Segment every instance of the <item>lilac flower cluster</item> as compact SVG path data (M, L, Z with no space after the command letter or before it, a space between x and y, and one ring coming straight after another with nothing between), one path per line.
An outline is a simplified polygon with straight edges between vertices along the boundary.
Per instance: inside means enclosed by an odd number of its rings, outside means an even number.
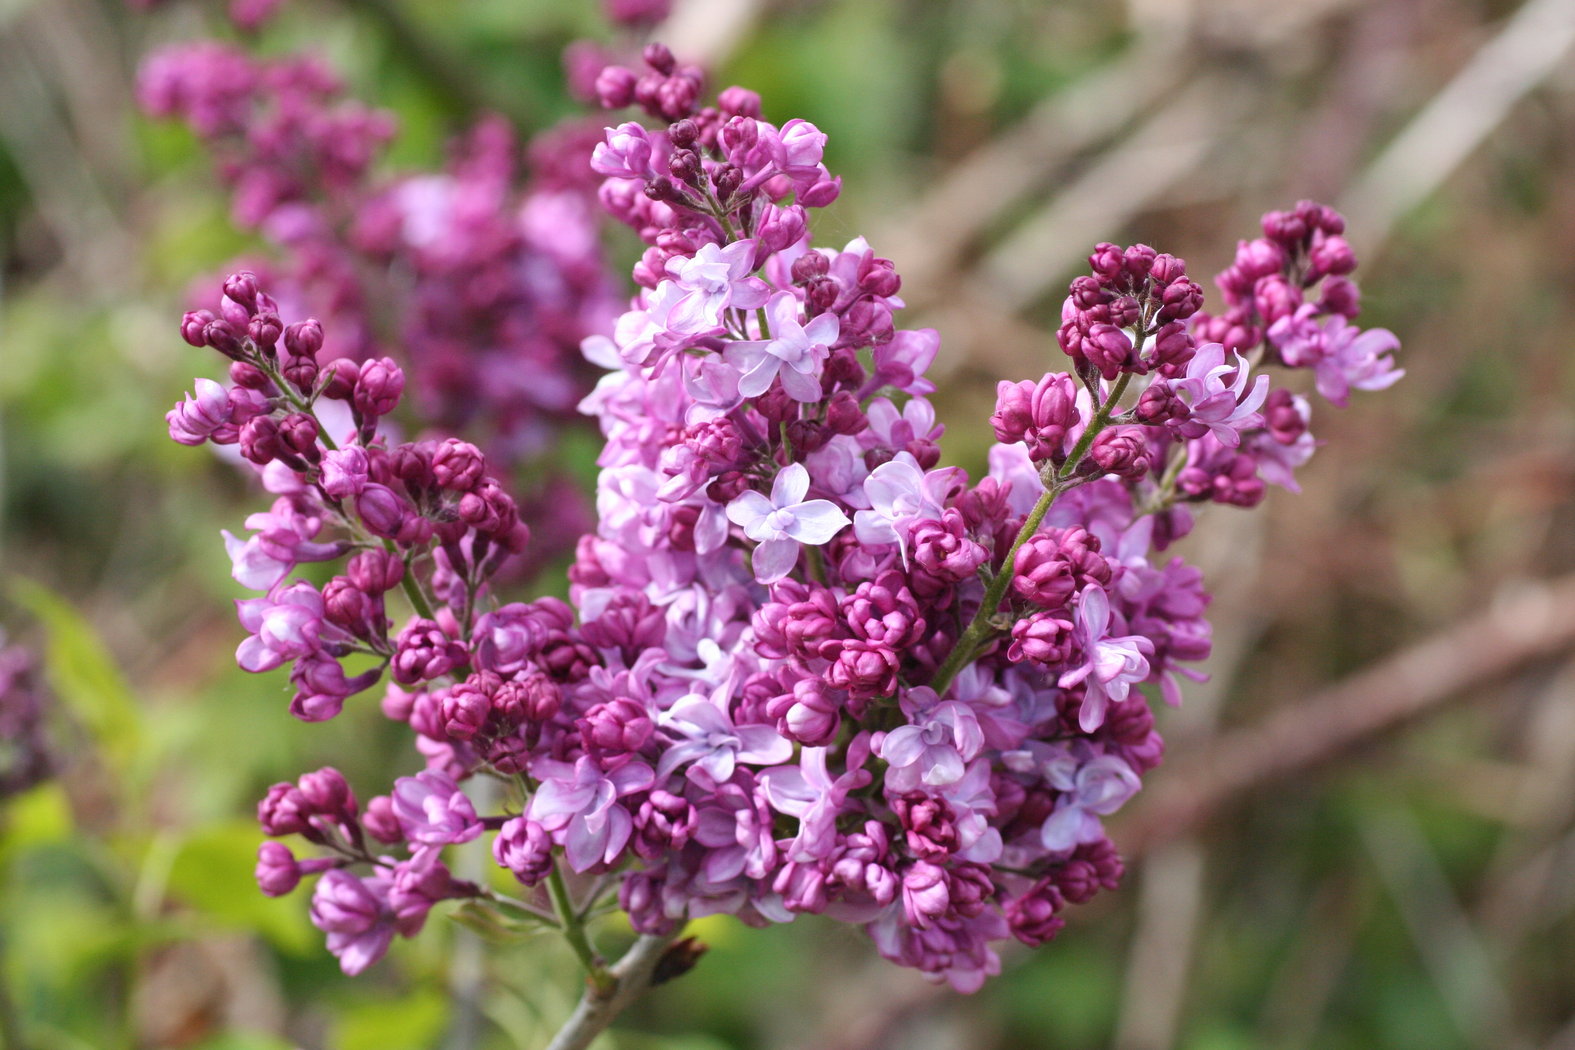
M232 196L234 220L243 228L257 231L278 250L278 264L251 263L290 313L322 316L331 335L325 354L363 360L392 355L411 370L418 411L431 424L481 442L495 459L509 462L542 454L592 381L577 349L583 336L604 329L617 306L599 245L591 176L585 166L560 159L582 155L592 128L568 127L545 135L534 176L522 189L519 142L502 118L483 119L459 141L445 170L384 178L373 169L396 130L391 115L346 98L340 80L318 60L299 55L260 60L225 44L200 42L167 49L144 63L137 92L146 112L182 119L211 151Z
M758 96L735 86L702 108L700 74L652 44L644 72L609 68L599 79L606 104L637 103L661 124L610 127L592 155L604 205L646 242L629 309L583 349L606 373L583 404L604 433L595 533L582 538L570 574L570 601L503 602L487 581L524 539L511 504L471 445L395 444L376 425L402 393L403 377L389 360L315 366L316 323L284 326L247 274L230 279L220 312L188 314L184 334L231 357L233 386L207 385L169 414L175 440L238 443L280 498L231 548L237 579L268 594L240 604L248 671L292 664L298 717L324 718L387 670L383 711L413 729L428 769L360 808L331 769L273 788L259 810L269 835L299 834L328 853L301 861L280 842L263 846L257 877L271 894L319 873L312 916L349 973L363 969L445 897L551 912L595 970L580 924L599 894L613 894L641 933L670 936L689 918L724 912L758 925L816 912L863 927L884 956L970 991L1001 967L995 943L1052 939L1071 906L1117 884L1123 867L1101 824L1133 795L1163 754L1148 697L1173 701L1211 645L1200 572L1159 552L1192 527L1191 502L1254 503L1310 456L1309 406L1217 341L1183 261L1143 246L1099 245L1070 291L1059 336L1074 371L1000 386L988 476L942 466L927 370L939 347L935 331L897 328L900 276L860 238L839 249L812 247L807 210L834 201L841 186L821 162L825 136L805 121L765 122ZM1330 327L1327 293L1264 360L1369 388L1392 380L1391 335ZM489 834L492 857L526 889L523 901L451 877L439 852ZM348 572L322 588L285 578L297 563L351 556ZM481 815L464 785L479 774L508 785L495 813ZM1280 251L1283 273L1306 282L1311 240ZM404 588L413 614L396 630L382 597ZM352 677L341 662L357 654L373 666Z
M52 751L44 725L47 697L39 678L34 654L22 645L6 645L4 633L0 631L0 801L15 795L49 777L54 769Z

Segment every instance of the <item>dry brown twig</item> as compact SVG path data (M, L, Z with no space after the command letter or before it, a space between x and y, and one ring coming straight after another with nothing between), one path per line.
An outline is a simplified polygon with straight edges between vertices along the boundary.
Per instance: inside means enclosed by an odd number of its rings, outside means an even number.
M1340 757L1355 747L1450 700L1503 677L1525 665L1575 648L1575 575L1549 583L1525 583L1502 595L1483 612L1461 621L1294 706L1279 711L1258 724L1233 731L1200 752L1175 758L1119 827L1124 852L1134 856L1191 831L1252 792Z

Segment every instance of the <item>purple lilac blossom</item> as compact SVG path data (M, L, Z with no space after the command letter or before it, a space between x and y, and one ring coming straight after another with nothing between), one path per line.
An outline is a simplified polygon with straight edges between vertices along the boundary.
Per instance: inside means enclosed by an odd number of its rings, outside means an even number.
M348 405L350 451L323 445L319 428L281 407L248 418L238 440L281 493L244 565L270 596L242 603L248 670L293 664L304 710L332 712L352 688L340 662L355 653L393 675L382 710L411 729L428 768L359 810L334 776L275 786L258 811L268 834L300 834L332 858L314 893L313 917L348 972L363 970L442 899L475 894L446 873L437 853L493 831L492 856L524 885L537 885L559 864L612 885L636 930L670 933L686 919L723 912L758 925L813 911L863 927L884 956L969 992L1001 968L997 942L1052 938L1067 907L1115 885L1122 869L1101 823L1131 797L1163 751L1143 685L1171 700L1209 650L1206 597L1196 570L1159 552L1191 528L1190 502L1257 503L1268 481L1286 486L1312 449L1307 403L1248 374L1244 355L1307 300L1331 318L1314 349L1285 338L1268 364L1331 369L1351 388L1388 382L1390 341L1346 332L1356 297L1338 215L1302 205L1222 277L1227 313L1209 317L1182 261L1142 245L1099 244L1070 290L1058 339L1078 373L1001 386L988 477L942 466L927 370L937 350L935 333L897 328L899 274L861 238L836 251L813 248L807 211L833 201L841 185L822 165L825 136L802 119L771 125L753 93L734 88L702 107L699 72L652 44L643 73L609 68L595 82L608 107L638 104L657 125L611 128L593 156L603 206L644 240L631 307L583 352L606 373L580 404L603 432L595 531L577 544L568 601L505 602L494 575L528 540L516 506L469 445L399 441L379 423L403 391L404 374L381 360L308 383L319 330L278 324L278 305L237 274L218 313L188 315L181 332L313 403ZM361 536L378 535L325 590L286 578L324 533ZM217 393L204 387L170 422L175 440L227 438ZM519 786L500 814L477 815L461 784L479 773ZM280 893L319 870L274 849L259 858L259 881ZM263 350L289 330L302 359L288 372ZM440 187L427 186L429 213L454 206ZM369 860L367 838L410 854ZM401 592L412 599L408 618L384 612Z

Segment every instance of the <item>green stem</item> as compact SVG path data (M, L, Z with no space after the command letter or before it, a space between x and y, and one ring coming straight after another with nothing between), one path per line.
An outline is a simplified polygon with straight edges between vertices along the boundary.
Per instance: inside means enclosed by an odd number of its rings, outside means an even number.
M957 674L972 661L996 629L991 622L1003 599L1014 574L1013 565L1017 552L1037 531L1055 499L1065 491L1098 434L1106 427L1130 380L1130 374L1122 374L1047 488L1027 517L1002 562L1000 570L989 582L981 605L930 683L937 695L944 696Z
M555 862L547 877L547 888L565 938L585 969L589 980L601 994L609 994L613 987L613 980L588 938L583 919L574 909L565 883L558 867Z
M407 558L405 562L405 569L400 582L402 591L418 617L428 620L435 620L435 615L431 605L415 580L411 559ZM392 541L383 540L385 549L391 553L396 553Z

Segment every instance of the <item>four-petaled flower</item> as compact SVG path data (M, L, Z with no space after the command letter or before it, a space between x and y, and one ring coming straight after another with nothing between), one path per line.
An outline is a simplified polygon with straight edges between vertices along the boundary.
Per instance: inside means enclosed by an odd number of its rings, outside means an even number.
M778 377L786 393L797 401L816 402L822 398L820 370L832 344L837 340L841 324L836 314L821 313L806 324L800 324L801 303L791 292L779 292L766 303L765 311L770 324L770 339L731 342L725 353L726 360L741 372L737 389L744 397L756 397L766 392Z
M823 545L851 522L846 514L831 501L822 499L805 501L810 482L808 471L802 464L792 463L777 473L770 498L753 490L743 492L727 505L726 512L729 519L743 528L746 536L757 543L752 557L757 582L769 583L784 577L796 562L800 544Z

